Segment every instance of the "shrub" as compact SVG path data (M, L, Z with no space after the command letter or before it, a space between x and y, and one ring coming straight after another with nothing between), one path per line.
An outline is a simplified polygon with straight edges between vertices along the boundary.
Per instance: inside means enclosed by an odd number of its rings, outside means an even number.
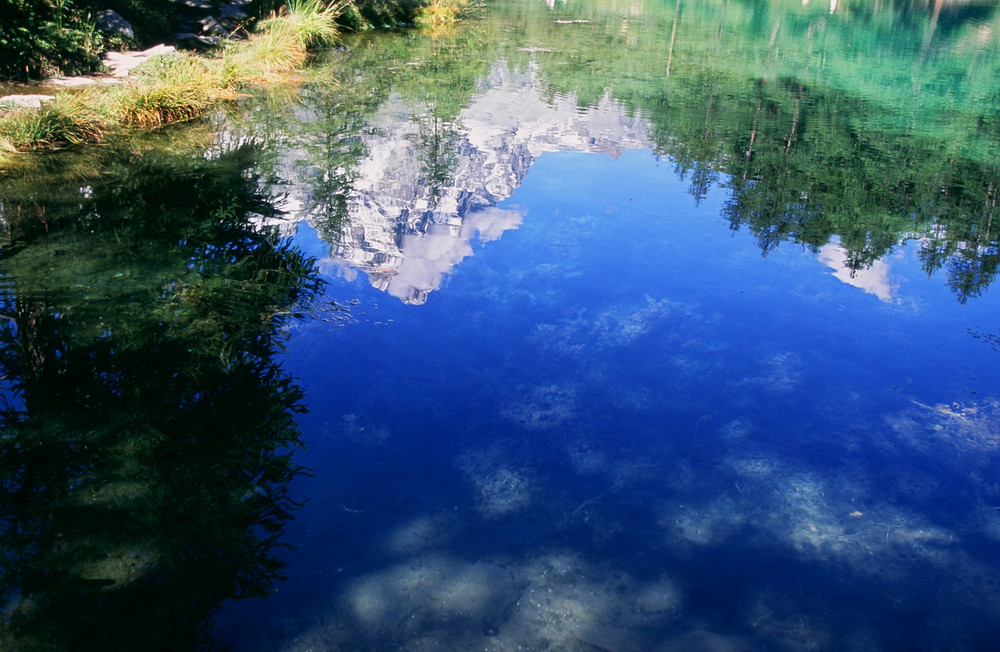
M100 69L101 64L99 56L104 44L95 24L87 14L80 14L73 10L72 0L0 0L0 62L0 78L25 81L49 75L86 73Z

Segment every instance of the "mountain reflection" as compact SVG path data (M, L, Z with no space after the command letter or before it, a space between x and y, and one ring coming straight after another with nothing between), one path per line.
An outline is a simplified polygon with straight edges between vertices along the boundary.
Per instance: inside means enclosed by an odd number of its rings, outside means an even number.
M488 242L499 238L506 230L518 228L524 217L516 211L487 208L464 215L458 225L441 224L431 224L421 233L412 233L404 235L398 249L398 266L394 268L378 268L366 262L357 263L356 267L366 272L371 280L372 285L409 304L423 304L429 292L439 287L446 276L463 259L473 254L472 241ZM356 272L351 266L345 265L340 268L342 276L351 280ZM345 259L334 259L334 265Z
M319 289L312 262L269 231L252 226L248 217L274 213L256 172L257 149L249 145L205 156L205 145L158 142L155 150L139 147L97 154L98 160L74 161L31 179L7 177L0 189L10 239L0 259L2 277L0 355L4 386L0 448L0 593L4 604L0 630L0 649L178 650L211 645L210 616L227 599L264 595L285 567L275 552L284 525L298 506L285 495L288 482L301 471L289 451L300 441L293 415L303 410L302 392L274 359L289 309Z
M627 149L650 147L643 120L609 97L596 106L581 108L573 95L544 98L545 88L534 66L521 71L511 69L503 60L491 65L467 105L459 111L454 120L444 121L434 115L437 109L433 102L407 102L394 94L375 110L366 129L357 136L365 146L351 168L351 183L341 186L346 218L331 229L323 217L329 212L315 202L316 193L291 198L302 217L332 243L330 259L323 262L349 279L360 270L367 274L372 285L407 303L422 304L461 260L472 253L471 240L487 242L518 226L524 217L516 211L498 209L495 205L514 194L534 160L545 152L575 150L617 155Z
M422 303L462 257L454 253L426 258L446 232L460 243L466 217L509 198L542 152L572 150L617 155L629 149L646 149L669 162L697 199L716 186L727 194L723 215L733 229L753 236L764 255L785 242L799 243L817 254L831 243L843 249L846 278L865 275L905 240L918 240L927 274L943 273L960 302L979 295L996 277L998 240L991 226L995 212L1000 124L995 88L1000 56L996 35L1000 11L982 2L958 2L816 3L680 2L633 7L627 16L605 3L521 3L492 7L485 20L434 40L413 33L384 38L360 37L325 63L329 78L353 80L349 85L307 88L284 174L290 181L294 220L306 219L331 246L329 264L348 276L364 271L373 285L409 303Z
M866 269L858 271L851 269L848 263L848 253L834 241L825 245L818 250L817 255L819 261L833 270L833 276L844 283L858 288L867 293L875 296L882 301L888 303L894 303L897 299L898 285L893 282L889 274L890 270L889 264L882 260L877 260Z

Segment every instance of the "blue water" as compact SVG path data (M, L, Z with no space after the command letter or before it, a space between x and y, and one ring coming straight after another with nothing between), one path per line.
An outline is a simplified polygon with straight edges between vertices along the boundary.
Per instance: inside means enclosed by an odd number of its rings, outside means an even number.
M218 634L240 650L376 649L513 650L988 649L1000 632L1000 480L996 473L1000 431L1000 354L988 338L1000 314L995 290L962 305L940 275L928 278L917 259L918 241L899 246L873 269L855 276L836 271L836 245L817 252L788 243L764 256L749 234L732 230L720 215L728 194L718 186L697 202L670 160L635 149L618 156L570 151L543 153L511 196L494 207L520 216L520 224L491 239L472 239L472 253L450 268L422 305L409 305L373 287L363 271L348 280L330 264L326 298L350 309L350 318L308 320L293 327L283 363L306 391L309 412L299 420L306 444L296 458L314 472L294 482L291 495L307 503L287 529L289 577L270 598L228 606L219 616ZM293 240L321 260L331 249L303 222Z
M235 651L378 650L734 651L739 650L992 650L1000 638L1000 311L997 304L997 180L1000 176L1000 8L988 2L684 0L648 3L494 1L454 28L360 32L313 58L300 83L255 89L207 118L152 132L111 134L102 145L18 158L0 183L0 650L214 650L214 636Z

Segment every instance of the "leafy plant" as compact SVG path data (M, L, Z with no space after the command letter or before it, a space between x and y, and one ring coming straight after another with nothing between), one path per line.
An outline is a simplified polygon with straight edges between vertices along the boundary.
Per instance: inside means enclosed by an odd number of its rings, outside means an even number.
M0 0L0 73L0 77L24 81L50 75L87 73L98 70L101 65L99 54L104 44L102 38L89 14L76 11L71 0Z

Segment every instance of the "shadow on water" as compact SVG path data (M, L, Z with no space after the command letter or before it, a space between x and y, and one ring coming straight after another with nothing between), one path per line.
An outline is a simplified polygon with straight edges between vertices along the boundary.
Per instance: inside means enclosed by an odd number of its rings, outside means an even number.
M3 649L120 650L212 648L210 618L223 601L267 594L286 566L276 555L283 529L299 505L287 495L288 481L303 472L291 453L301 443L294 416L304 409L302 391L274 360L294 308L320 288L312 261L259 223L275 211L259 180L257 146L213 147L214 130L197 127L140 141L119 143L81 157L54 157L22 178L12 173L0 181L6 242L0 257L2 279L0 341L3 393L0 469L0 594L3 598L0 645Z

